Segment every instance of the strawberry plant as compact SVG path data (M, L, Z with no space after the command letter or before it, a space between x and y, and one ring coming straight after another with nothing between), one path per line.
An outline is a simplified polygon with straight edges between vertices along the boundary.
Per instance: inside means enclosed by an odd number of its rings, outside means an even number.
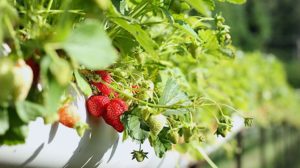
M139 149L132 152L132 158L141 161L147 158L147 151L142 150L142 144L148 140L158 157L163 157L168 150L191 151L197 146L202 145L204 139L210 139L216 135L226 136L231 130L232 124L231 115L237 114L245 118L245 125L250 125L254 116L260 124L266 119L265 115L288 106L290 113L294 114L299 105L295 101L297 97L286 84L280 63L271 57L263 58L260 53L247 54L253 56L245 56L241 51L237 52L231 44L230 30L221 14L212 15L215 5L214 0L100 0L89 1L79 0L69 1L47 0L39 2L34 0L20 1L1 0L0 5L0 45L9 47L12 51L2 50L0 61L0 144L13 145L25 142L29 122L41 116L47 125L59 121L68 127L76 129L81 136L87 127L77 116L75 108L66 105L69 95L67 88L71 85L87 97L86 104L88 116L101 118L115 130L122 133L124 141L129 138L139 143ZM270 122L286 120L296 124L295 119L281 115L277 118L267 117ZM225 0L230 3L241 4L245 0Z

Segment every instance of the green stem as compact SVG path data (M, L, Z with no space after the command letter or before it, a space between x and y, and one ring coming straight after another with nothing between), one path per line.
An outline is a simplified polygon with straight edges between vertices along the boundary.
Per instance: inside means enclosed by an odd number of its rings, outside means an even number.
M13 26L10 20L6 15L4 18L4 20L10 35L13 40L13 41L15 45L16 51L18 58L23 58L23 54L21 50L20 44L16 36L16 32L14 31Z
M217 106L220 111L221 115L224 116L224 114L220 105L221 104L219 104L215 101L209 98L205 97L201 97L200 99L209 101L213 103Z
M53 2L53 0L50 0L47 7L47 11L48 13L51 9Z
M101 83L106 85L107 86L111 88L115 91L128 98L136 101L140 103L151 107L160 108L178 109L179 108L189 108L193 106L174 105L162 105L150 103L139 99L125 93L115 87L114 87L111 85L109 85L105 82L101 80L100 81Z
M44 47L46 53L50 56L52 60L54 60L58 61L59 57L56 52L54 47L52 46L54 45L49 44L45 44Z
M191 146L195 146L193 147L197 149L197 150L203 157L212 168L218 168L218 167L209 157L206 153L204 149L197 144L195 144Z

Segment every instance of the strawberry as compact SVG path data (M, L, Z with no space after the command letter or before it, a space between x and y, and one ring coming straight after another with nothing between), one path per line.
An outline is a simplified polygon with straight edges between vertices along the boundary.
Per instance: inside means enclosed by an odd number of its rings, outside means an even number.
M131 151L132 157L133 155L132 160L135 159L139 162L142 162L145 158L149 158L147 156L148 152L144 152L143 150L137 150L139 151L134 150L132 153Z
M117 93L107 85L106 84L108 84L110 84L112 81L111 75L106 71L104 70L99 70L94 72L99 75L104 82L105 82L107 83L105 84L104 84L100 82L92 82L92 86L93 84L102 94L103 95L107 96L114 95L112 96L117 97L119 96L118 93Z
M107 71L103 70L100 70L96 71L96 74L100 75L101 79L107 83L109 83L109 85L112 81L111 76Z
M67 127L71 128L75 128L79 136L82 136L84 132L88 127L88 125L80 120L80 117L77 113L77 109L74 105L66 104L59 108L58 112L59 118L59 122Z
M126 102L119 98L116 98L111 101L116 102L120 104L124 111L127 111L128 110L128 106L127 106Z
M170 130L172 131L169 133L169 138L173 144L177 144L179 140L179 136L178 131L174 130Z
M148 125L150 128L151 133L156 136L159 134L159 133L163 128L166 124L167 123L167 119L164 115L160 114L156 115L151 115L147 121L146 121Z
M97 95L99 96L91 96L86 102L87 109L89 113L90 114L95 117L99 117L103 115L106 111L106 108L108 104L110 101L110 99L106 96L101 96Z
M33 72L31 68L27 65L23 59L18 59L13 69L14 81L12 84L13 88L13 97L14 101L20 101L25 100L28 94L30 89L33 82Z
M13 88L14 90L12 83L14 82L14 78L13 67L14 66L13 61L6 57L0 57L0 106L5 105L3 104L8 105L8 103L12 98Z
M120 116L126 111L128 110L128 107L124 101L120 99L116 98L117 99L114 99L108 104L106 113L104 113L103 117L106 123L110 125L119 132L122 132L124 129L124 127L120 120Z
M76 107L68 105L68 104L65 105L58 109L59 117L59 122L66 126L70 128L74 128L76 124L80 119L80 117L74 112L77 110Z
M113 91L110 87L104 84L99 82L100 83L94 82L91 83L103 94L101 95L109 96Z

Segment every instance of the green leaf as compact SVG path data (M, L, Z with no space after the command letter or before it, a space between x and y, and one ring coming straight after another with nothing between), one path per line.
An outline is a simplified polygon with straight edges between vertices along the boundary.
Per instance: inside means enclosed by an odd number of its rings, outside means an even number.
M89 84L80 73L76 70L74 72L76 81L78 86L83 93L87 96L93 95L92 94L92 90Z
M129 136L133 139L141 142L142 143L144 142L147 137L148 139L149 133L150 132L146 130L145 127L139 117L134 115L130 115L126 114L128 115L123 115L122 122L126 128L126 132L127 131Z
M200 40L199 36L198 35L188 24L181 20L176 20L176 22L175 27L179 28L184 31L190 35L194 38L198 40Z
M166 17L171 25L174 23L174 19L172 15L169 11L169 10L166 9L162 7L158 8L163 12Z
M69 36L63 44L63 47L69 55L69 56L83 65L87 68L96 70L98 69L102 69L112 64L116 61L117 57L116 51L112 46L109 38L105 32L102 24L95 20L89 19L82 23L75 29L71 32Z
M0 107L0 135L6 134L5 133L9 128L9 120L7 108L4 108Z
M213 10L215 9L215 4L214 0L203 0L208 6L209 4L210 9Z
M162 158L164 156L165 152L166 152L172 148L172 144L170 140L168 138L168 128L164 128L159 134L158 136L154 137L152 137L151 144L154 147L155 153L159 158Z
M215 5L214 4L211 0L184 0L188 3L200 13L205 16L210 16L211 14L211 9L213 9Z
M219 44L216 36L212 30L202 30L198 32L200 33L199 34L201 41L202 39L203 45L203 46L205 49L212 50L217 50L219 48Z
M113 16L112 15L111 21L115 23L130 33L140 44L147 52L154 56L157 56L157 54L155 50L156 47L157 49L157 44L153 41L147 31L143 30L140 25L136 24L130 23L123 18L122 17L116 10L117 9L111 9L110 11Z
M182 92L179 86L176 81L176 80L169 78L166 83L162 96L160 97L159 104L164 105L188 105L191 103L190 101L184 92ZM177 114L183 114L188 112L188 108L180 108L176 109L167 109L165 112L166 115Z
M21 144L25 143L25 140L27 136L29 130L27 124L22 121L19 117L16 112L16 109L12 108L10 108L8 109L9 113L9 124L10 126L8 130L7 130L5 134L0 136L0 145L4 144L7 145L14 145Z
M17 102L16 105L16 111L18 115L23 122L27 123L31 121L33 121L38 117L42 116L45 111L44 107L38 104L27 101L23 101L21 102Z

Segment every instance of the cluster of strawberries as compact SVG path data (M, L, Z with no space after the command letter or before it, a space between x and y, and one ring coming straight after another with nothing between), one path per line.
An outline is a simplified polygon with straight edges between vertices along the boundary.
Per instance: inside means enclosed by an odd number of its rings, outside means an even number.
M118 98L118 94L112 89L108 86L112 81L111 76L108 72L103 70L98 70L100 71L96 71L96 74L100 76L101 78L106 84L105 84L101 82L92 82L92 86L93 85L99 90L101 94L99 95L94 95L88 98L86 102L87 109L90 115L91 115L98 118L102 116L106 123L110 125L116 130L121 133L124 129L124 127L120 120L120 116L126 111L128 110L128 107L124 100ZM109 95L114 95L115 98L111 99L110 99Z

